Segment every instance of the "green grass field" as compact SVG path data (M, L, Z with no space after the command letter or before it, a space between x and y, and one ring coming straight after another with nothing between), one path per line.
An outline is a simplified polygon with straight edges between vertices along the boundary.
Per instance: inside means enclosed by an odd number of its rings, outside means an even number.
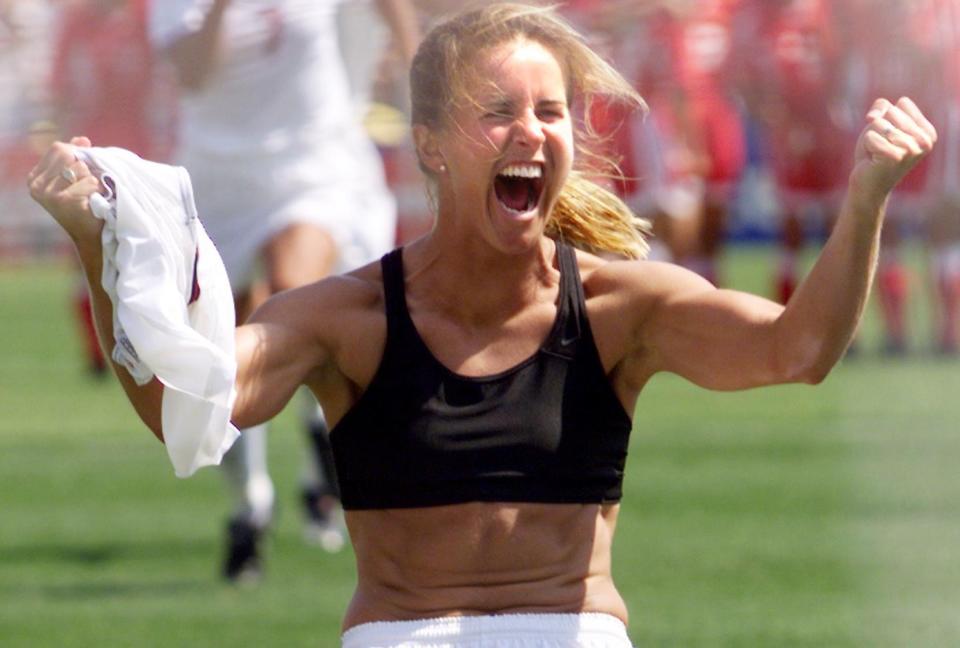
M846 359L822 385L778 387L733 394L708 393L671 376L657 376L639 400L615 556L615 576L632 612L630 634L637 646L960 646L960 361L935 358L926 352L926 309L920 303L911 314L917 353L900 360L879 357L876 322L866 321L857 357ZM208 469L189 480L176 480L161 445L138 422L114 381L96 382L85 376L67 304L72 281L65 266L0 268L0 578L0 647L338 646L338 620L354 583L351 551L332 556L303 544L296 498L302 440L290 410L278 419L270 442L281 511L270 549L267 578L259 588L241 591L220 583L217 573L227 501L219 474ZM770 260L763 248L732 252L726 272L735 285L762 292Z

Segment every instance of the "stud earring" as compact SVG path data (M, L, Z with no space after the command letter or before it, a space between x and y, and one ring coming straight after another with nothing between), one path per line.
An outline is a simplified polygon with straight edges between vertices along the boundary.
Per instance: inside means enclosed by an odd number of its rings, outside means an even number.
M439 172L442 173L446 173L447 169L446 165L442 163L439 167Z

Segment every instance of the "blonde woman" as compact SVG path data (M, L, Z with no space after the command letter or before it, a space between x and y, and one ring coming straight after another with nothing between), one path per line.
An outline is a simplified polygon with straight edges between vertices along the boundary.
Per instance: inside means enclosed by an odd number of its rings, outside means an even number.
M577 172L577 115L594 94L641 104L631 88L548 9L504 3L458 14L432 29L421 45L412 67L413 127L419 158L436 198L437 216L433 231L372 265L273 297L237 332L238 392L233 421L244 427L275 416L302 383L317 395L330 419L340 485L358 571L357 586L343 621L343 646L587 646L628 647L627 608L614 583L611 556L633 408L645 383L657 372L672 371L707 388L728 390L788 382L818 383L841 357L856 327L871 284L884 205L892 187L934 145L935 130L908 99L875 102L857 145L847 200L834 234L788 308L749 294L720 289L680 267L639 260L606 260L598 252L639 257L644 243L627 210ZM88 214L86 197L98 184L64 145L55 145L31 176L32 193L72 235L91 278L101 329L110 340L110 304L97 287L99 226ZM121 380L142 419L160 437L160 384L138 388L121 372ZM66 164L79 178L71 185L61 177Z

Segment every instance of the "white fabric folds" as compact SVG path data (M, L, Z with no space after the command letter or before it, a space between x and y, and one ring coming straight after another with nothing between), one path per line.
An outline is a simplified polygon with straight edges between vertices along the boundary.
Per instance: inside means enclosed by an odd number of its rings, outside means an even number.
M131 374L138 384L145 384L155 375L165 386L162 405L162 430L167 451L177 477L188 477L201 467L218 463L240 434L229 421L235 396L234 309L230 286L220 256L198 219L189 175L185 169L144 160L129 151L117 148L75 148L77 158L86 162L109 190L109 196L91 195L92 213L106 222L102 232L103 260L102 285L112 300L115 346L111 356Z

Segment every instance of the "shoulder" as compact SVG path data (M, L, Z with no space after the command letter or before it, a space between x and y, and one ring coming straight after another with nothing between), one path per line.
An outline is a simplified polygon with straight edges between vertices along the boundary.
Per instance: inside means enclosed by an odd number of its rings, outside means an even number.
M306 305L318 305L335 306L347 308L359 307L382 299L383 284L379 260L347 273L330 276L312 283L276 294L264 304L272 306L264 312L276 310L284 311Z
M329 277L311 284L277 294L266 301L251 317L250 322L263 325L274 332L273 338L298 349L304 358L322 358L321 363L332 362L341 375L358 385L366 385L372 377L380 358L386 339L386 318L384 309L383 284L379 263L375 262L348 273Z
M676 306L689 302L715 291L715 287L696 273L671 263L642 260L608 260L591 255L581 256L578 252L588 315L605 366L609 368L620 365L627 358L647 357L644 350L654 346L657 336L676 326L670 315L688 310Z
M577 258L586 299L619 299L635 307L644 304L652 305L691 293L713 290L713 286L699 275L678 265L666 262L646 260L607 259L578 250Z
M280 323L312 330L329 332L335 335L342 328L348 329L360 318L383 313L383 283L379 262L374 262L345 274L331 276L307 285L282 292L271 297L251 316L251 321Z

